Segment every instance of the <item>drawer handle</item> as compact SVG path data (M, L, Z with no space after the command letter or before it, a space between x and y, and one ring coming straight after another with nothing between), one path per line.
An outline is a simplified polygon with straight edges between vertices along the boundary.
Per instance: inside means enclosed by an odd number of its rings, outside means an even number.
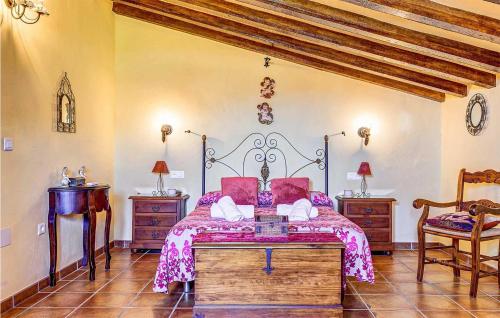
M373 212L373 208L366 208L363 210L367 213L372 213Z
M371 220L367 220L363 223L366 225L371 225L372 223L372 221Z
M160 210L160 206L159 205L156 205L152 206L152 211L155 212L159 212Z
M367 237L368 240L372 240L372 235L368 234Z
M153 239L158 239L160 237L160 233L157 231L153 231L152 236Z
M156 218L152 218L150 225L155 226L156 226L160 224L160 221Z

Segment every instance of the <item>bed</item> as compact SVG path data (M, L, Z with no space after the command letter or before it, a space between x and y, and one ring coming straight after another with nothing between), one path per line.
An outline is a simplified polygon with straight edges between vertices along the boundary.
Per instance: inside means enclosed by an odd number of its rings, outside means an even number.
M312 203L318 206L319 216L308 221L290 222L289 232L321 232L334 233L345 245L344 275L349 276L355 276L358 281L374 282L374 274L370 249L366 236L360 227L333 210L333 205L327 195L328 191L328 136L324 136L324 147L318 149L314 152L315 156L309 157L300 152L286 137L279 133L273 132L266 135L259 133L253 133L244 138L236 148L221 156L216 156L216 151L212 148L207 148L206 144L207 138L202 135L202 192L204 196L200 199L195 210L173 227L167 236L161 254L153 286L155 292L168 293L168 284L175 282L187 282L195 280L195 267L192 249L193 238L204 231L229 232L252 232L255 228L254 219L246 219L236 222L229 222L223 219L210 218L210 204L217 200L218 192L205 193L206 173L213 165L218 164L228 168L234 174L241 176L248 176L248 166L249 158L260 164L259 186L262 191L259 196L259 205L255 210L255 215L263 215L276 214L276 209L268 206L271 193L267 191L272 174L270 167L278 163L278 159L282 158L281 168L284 168L284 177L292 177L307 168L313 166L324 172L325 193L315 192L311 198ZM249 149L244 151L242 168L238 170L227 163L228 157L245 147L249 143ZM290 169L286 153L299 153L299 157L304 162L294 169ZM280 142L288 147L288 152L282 147Z

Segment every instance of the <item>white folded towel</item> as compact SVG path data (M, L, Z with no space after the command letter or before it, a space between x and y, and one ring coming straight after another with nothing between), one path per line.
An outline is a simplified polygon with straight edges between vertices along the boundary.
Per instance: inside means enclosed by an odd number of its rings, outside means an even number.
M236 205L232 199L232 198L228 196L223 196L217 203L213 203L211 207L211 217L218 218L223 218L231 222L240 221L243 219L254 218L254 205Z
M312 203L307 199L299 199L291 205L289 204L277 204L277 215L287 215L290 221L307 221L311 218L317 217L319 213L317 208L312 206Z
M210 208L211 217L214 218L224 218L224 214L219 204L215 202L212 204Z
M237 205L237 208L241 211L244 216L245 219L254 218L254 214L255 206L253 205Z

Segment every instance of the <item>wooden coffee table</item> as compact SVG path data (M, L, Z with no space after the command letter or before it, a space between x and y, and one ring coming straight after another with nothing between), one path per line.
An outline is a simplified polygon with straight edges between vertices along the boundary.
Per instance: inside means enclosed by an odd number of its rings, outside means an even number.
M238 233L207 233L196 235L193 244L196 275L194 317L266 317L271 316L304 317L342 317L342 303L344 281L343 266L344 245L335 235L328 233L291 233L285 238L258 238L252 232Z

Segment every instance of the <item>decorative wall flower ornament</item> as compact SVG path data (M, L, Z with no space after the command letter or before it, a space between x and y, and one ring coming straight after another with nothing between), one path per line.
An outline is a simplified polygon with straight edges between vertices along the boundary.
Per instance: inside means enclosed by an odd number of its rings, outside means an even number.
M261 83L260 84L261 88L260 92L262 97L269 99L275 94L274 90L275 86L275 80L274 80L269 77L265 77Z
M265 124L268 125L272 123L274 119L272 112L272 109L267 102L263 102L265 103L260 104L257 106L258 110L258 119L261 124Z

